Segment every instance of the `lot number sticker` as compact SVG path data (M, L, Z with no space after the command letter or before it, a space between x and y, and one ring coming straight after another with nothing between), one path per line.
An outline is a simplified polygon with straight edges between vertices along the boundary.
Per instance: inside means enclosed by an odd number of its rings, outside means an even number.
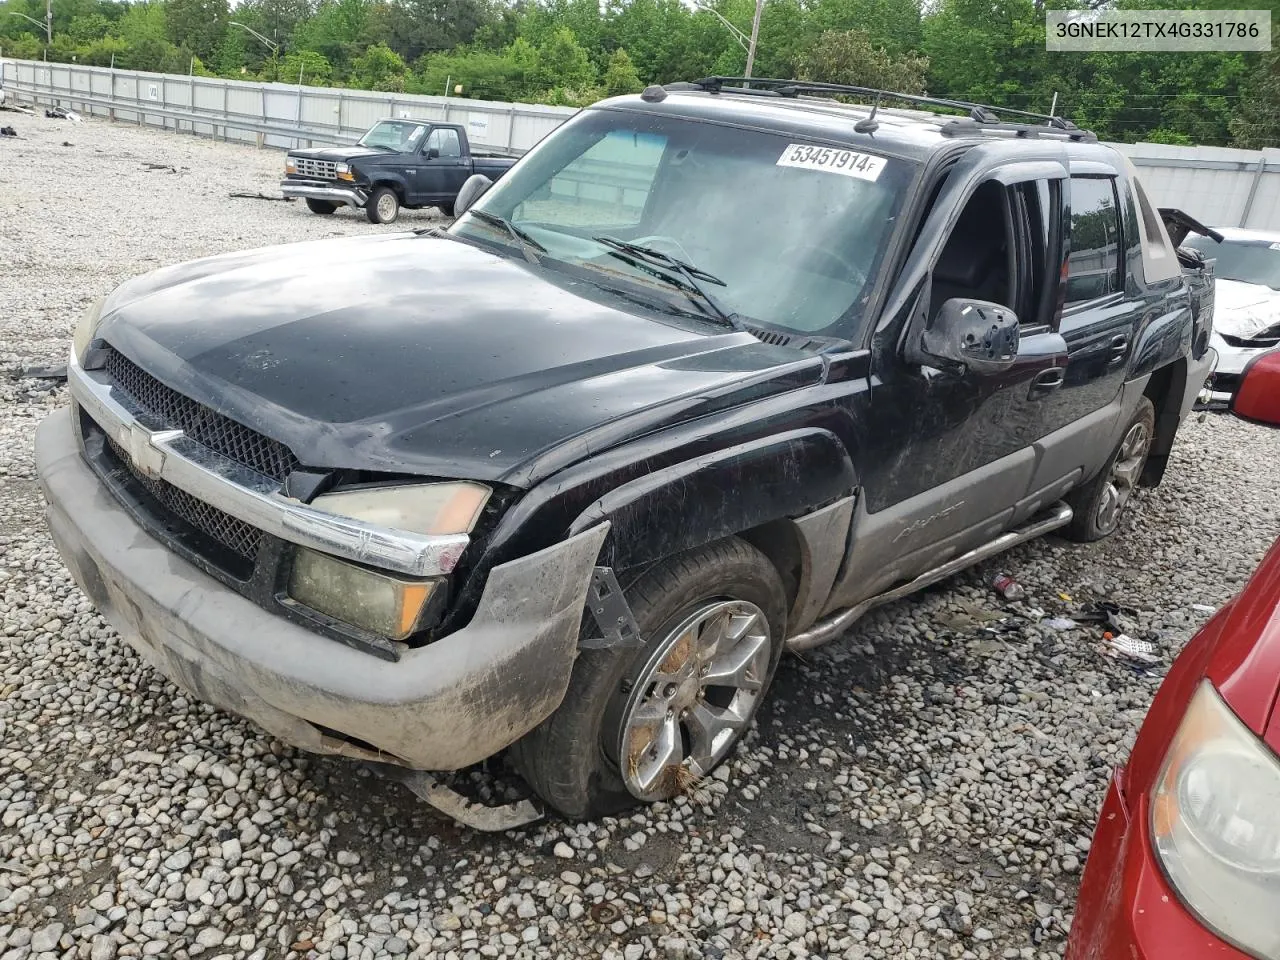
M822 171L872 181L876 181L887 163L884 158L851 151L801 144L789 144L777 161L775 165Z

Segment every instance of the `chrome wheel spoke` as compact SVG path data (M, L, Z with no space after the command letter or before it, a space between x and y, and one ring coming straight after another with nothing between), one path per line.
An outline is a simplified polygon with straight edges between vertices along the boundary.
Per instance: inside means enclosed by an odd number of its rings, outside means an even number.
M696 775L702 776L713 767L736 732L745 726L746 720L733 709L716 707L700 699L684 714L683 721L691 739L690 758L691 768Z
M643 756L638 758L635 780L640 789L646 792L651 791L659 781L667 767L680 764L683 760L683 746L678 724L674 716L665 716L656 732L656 736Z
M697 644L697 650L699 659L704 662L715 656L721 648L728 635L733 618L730 611L726 609L718 613L713 617L705 621L700 629Z
M1135 487L1139 471L1144 462L1142 456L1133 456L1125 460L1116 462L1112 470L1113 479L1126 488Z
M703 674L701 680L704 686L724 686L752 692L760 691L763 685L763 677L754 674L752 669L758 656L768 643L767 637L763 633L745 636L728 652L718 657L708 665Z

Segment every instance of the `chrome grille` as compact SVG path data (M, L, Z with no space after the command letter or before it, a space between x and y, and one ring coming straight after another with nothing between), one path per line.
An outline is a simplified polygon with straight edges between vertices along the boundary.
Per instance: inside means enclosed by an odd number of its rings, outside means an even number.
M299 157L294 157L297 175L312 177L329 180L336 179L336 162Z
M180 429L193 440L237 462L271 478L282 481L298 464L298 460L287 447L183 395L163 384L112 348L108 355L105 368L115 387L125 393L139 406L167 427Z
M162 510L175 516L214 540L251 564L255 561L263 531L200 500L162 480L147 476L137 469L123 449L108 437L108 443L117 460L126 467L137 483L155 500Z

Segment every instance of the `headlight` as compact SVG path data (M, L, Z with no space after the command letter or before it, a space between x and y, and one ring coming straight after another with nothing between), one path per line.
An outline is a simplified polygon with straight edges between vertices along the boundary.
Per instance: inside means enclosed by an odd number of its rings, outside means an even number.
M1172 886L1200 920L1228 941L1265 960L1280 960L1280 927L1274 919L1280 908L1280 767L1280 758L1255 736L1224 703L1207 680L1197 690L1171 746L1152 801L1151 824L1154 847Z
M73 333L73 354L77 361L82 361L86 350L93 339L96 332L105 298L104 297L93 302L81 316Z
M297 160L291 156L287 156L285 162L285 170L286 174L296 173L297 168Z
M345 180L354 180L354 177L351 171L350 165L347 163L337 163L335 167L337 178Z
M428 602L439 585L435 580L415 581L364 568L309 549L300 548L295 557L288 584L288 596L326 615L394 640L401 640L423 628L430 608Z
M360 488L323 495L315 499L311 505L315 509L364 521L384 527L429 535L466 534L473 528L490 494L490 489L476 482L414 484Z
M435 580L411 580L343 561L309 549L298 549L286 591L293 599L326 615L393 639L402 639L423 628L432 608L429 602L441 583ZM410 531L429 536L470 533L491 493L488 487L476 483L460 482L373 487L332 493L315 498L312 508L361 520L384 527Z

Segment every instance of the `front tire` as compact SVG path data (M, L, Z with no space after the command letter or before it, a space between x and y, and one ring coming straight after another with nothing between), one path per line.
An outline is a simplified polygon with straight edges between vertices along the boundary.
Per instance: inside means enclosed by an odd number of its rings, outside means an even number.
M399 197L392 188L384 186L375 189L368 198L365 207L367 217L370 222L376 224L385 224L394 222L399 215L400 205Z
M681 554L649 569L625 590L644 642L640 648L583 650L577 660L566 696L556 712L512 747L512 761L534 790L550 805L570 819L589 819L681 793L720 765L749 727L775 673L784 645L787 597L779 575L763 552L733 537Z
M1093 542L1108 536L1118 528L1121 517L1137 487L1149 454L1154 436L1155 412L1151 400L1144 396L1122 435L1119 443L1104 467L1093 480L1069 494L1066 499L1074 511L1074 518L1064 533L1071 539L1083 542Z
M330 215L334 213L336 209L336 204L332 202L313 198L306 198L306 204L308 208L313 214L322 215Z
M455 211L454 203L448 203L446 204L441 204L437 205L437 209L446 217L450 218L454 217Z

